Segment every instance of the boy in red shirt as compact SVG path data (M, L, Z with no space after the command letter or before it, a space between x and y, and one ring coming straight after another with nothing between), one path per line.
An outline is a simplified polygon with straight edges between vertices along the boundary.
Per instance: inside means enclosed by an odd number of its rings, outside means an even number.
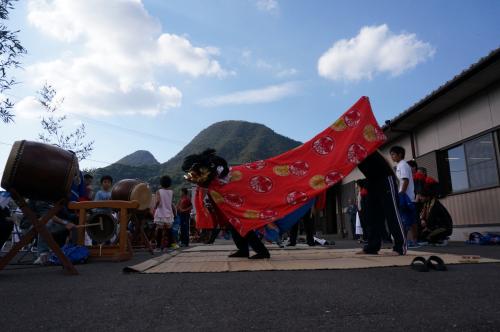
M179 202L177 206L177 210L180 218L180 226L181 236L180 234L181 246L185 247L189 246L189 235L190 214L192 207L191 198L189 197L188 188L181 188L181 197Z

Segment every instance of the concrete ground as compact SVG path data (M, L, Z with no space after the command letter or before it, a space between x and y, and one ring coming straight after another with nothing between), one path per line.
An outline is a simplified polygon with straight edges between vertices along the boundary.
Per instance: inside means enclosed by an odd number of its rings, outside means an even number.
M151 257L147 252L138 252L131 261L118 263L97 262L77 266L79 276L66 276L59 267L42 267L27 265L10 265L0 273L0 331L127 331L131 330L146 331L293 331L308 330L347 331L384 331L397 330L420 331L500 331L500 264L475 264L451 265L448 272L417 272L408 267L349 270L284 271L217 273L151 274L123 274L122 268L145 260ZM447 248L426 247L419 250L428 251L477 255L500 259L500 246L475 246L452 242ZM337 241L338 248L350 248L360 246L353 241Z

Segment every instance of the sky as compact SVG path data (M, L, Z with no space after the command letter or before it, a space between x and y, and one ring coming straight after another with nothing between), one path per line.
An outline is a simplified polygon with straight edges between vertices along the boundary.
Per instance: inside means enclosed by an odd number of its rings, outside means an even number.
M80 163L82 168L104 167L137 150L148 150L162 163L177 154L198 132L216 122L226 120L242 120L264 124L278 133L299 141L306 141L325 128L362 96L369 96L377 120L381 123L396 116L500 45L500 2L495 0L463 1L446 0L422 1L234 0L28 0L17 2L6 24L10 29L19 30L19 39L28 52L22 59L22 69L11 72L19 83L4 95L16 101L14 124L0 123L0 174L3 169L13 142L20 139L35 140L42 131L40 121L44 113L36 98L36 93L46 81L57 90L57 99L64 100L58 112L67 116L63 127L69 133L82 123L87 127L87 139L95 141L93 154Z

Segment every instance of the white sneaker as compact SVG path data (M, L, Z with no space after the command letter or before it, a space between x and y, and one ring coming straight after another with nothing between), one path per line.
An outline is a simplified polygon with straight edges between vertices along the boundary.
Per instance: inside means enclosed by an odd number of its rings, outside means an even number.
M439 247L443 247L448 245L448 240L445 240L438 242L434 244L434 246Z
M48 258L49 254L47 253L41 253L37 259L33 262L33 264L38 265L46 265L48 261Z

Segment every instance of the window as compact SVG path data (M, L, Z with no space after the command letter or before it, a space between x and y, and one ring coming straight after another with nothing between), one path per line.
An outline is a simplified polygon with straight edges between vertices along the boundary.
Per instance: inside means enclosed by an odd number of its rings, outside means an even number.
M498 168L498 163L496 153L496 147L493 133L489 133L479 137L445 151L444 158L447 174L449 191L455 192L498 185L499 181Z
M465 154L464 145L460 145L456 147L448 150L447 157L448 162L451 181L451 185L452 191L457 191L464 190L469 188L469 184L467 174Z

